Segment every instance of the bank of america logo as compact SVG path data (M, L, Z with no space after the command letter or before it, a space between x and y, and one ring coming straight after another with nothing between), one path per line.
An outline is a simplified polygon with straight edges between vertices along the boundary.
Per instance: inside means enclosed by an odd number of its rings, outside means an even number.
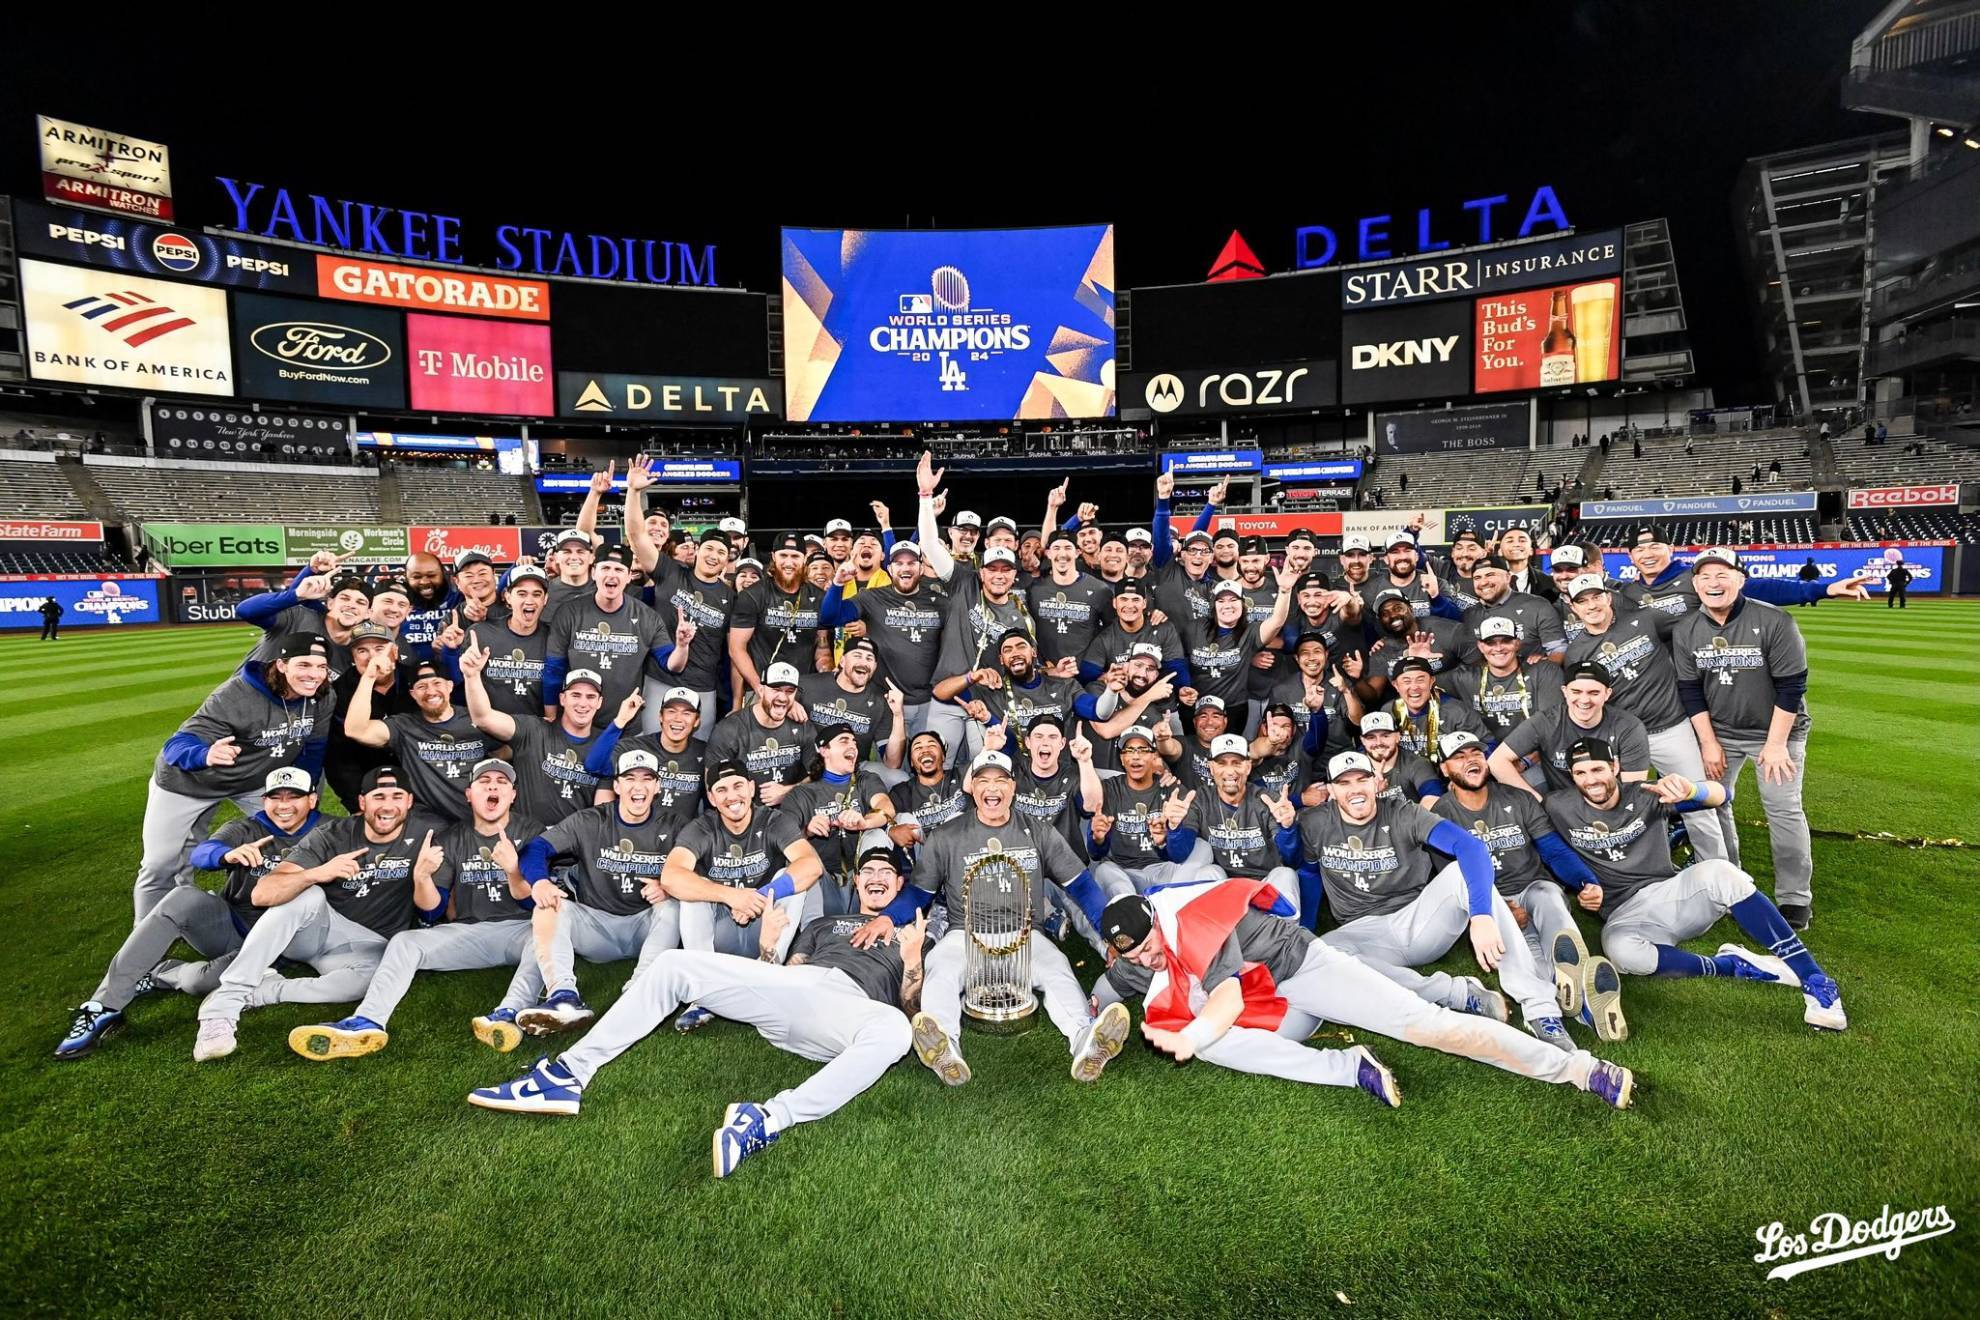
M194 319L135 291L88 296L63 304L64 308L99 324L100 328L117 335L134 349L183 328L196 324Z

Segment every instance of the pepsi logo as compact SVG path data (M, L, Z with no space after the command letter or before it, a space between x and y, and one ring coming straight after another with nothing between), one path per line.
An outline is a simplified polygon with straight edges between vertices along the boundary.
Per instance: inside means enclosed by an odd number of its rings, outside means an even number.
M201 249L189 238L179 234L163 233L152 239L152 255L160 265L172 271L183 272L194 270L202 260Z

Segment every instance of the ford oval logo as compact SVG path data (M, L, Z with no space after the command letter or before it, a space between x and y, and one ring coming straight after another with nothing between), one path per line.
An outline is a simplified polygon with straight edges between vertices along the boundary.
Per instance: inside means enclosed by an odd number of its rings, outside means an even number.
M327 323L285 322L260 325L250 334L250 342L257 352L286 364L304 364L346 369L377 368L390 361L393 353L390 345L382 338L350 327Z

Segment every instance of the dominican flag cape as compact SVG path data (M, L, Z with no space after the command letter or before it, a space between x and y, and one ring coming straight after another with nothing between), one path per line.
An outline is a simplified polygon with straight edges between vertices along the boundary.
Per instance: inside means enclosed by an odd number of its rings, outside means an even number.
M1180 1030L1194 1020L1208 998L1201 978L1246 912L1254 907L1280 917L1293 917L1294 910L1271 885L1261 880L1231 879L1222 881L1168 885L1149 890L1148 898L1168 953L1168 968L1155 974L1145 998L1145 1021L1159 1029ZM1245 963L1239 976L1245 1006L1235 1025L1276 1031L1289 1005L1278 993L1269 971L1263 964Z

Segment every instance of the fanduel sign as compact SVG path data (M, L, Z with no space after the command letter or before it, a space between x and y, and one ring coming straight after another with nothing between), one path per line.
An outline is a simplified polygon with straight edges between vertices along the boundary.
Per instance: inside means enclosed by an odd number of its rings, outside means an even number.
M310 194L216 176L232 207L232 229L245 234L381 256L465 265L461 218ZM601 235L504 224L492 230L494 268L543 275L668 285L716 285L714 244L697 247L675 241Z
M1818 506L1815 492L1802 492L1743 496L1699 497L1634 501L1603 501L1585 502L1580 505L1580 516L1584 521L1593 519L1686 516L1697 516L1813 512Z
M1439 234L1455 234L1457 246L1484 245L1514 237L1525 238L1536 232L1561 231L1572 227L1552 186L1540 185L1520 212L1514 212L1511 195L1502 194L1468 200L1460 205L1466 217L1438 216L1429 207L1415 212L1414 223L1397 235L1394 215L1385 214L1362 217L1347 231L1353 239L1353 261L1375 261L1415 252L1425 253L1450 249L1455 243ZM1301 270L1330 265L1341 252L1341 237L1332 226L1314 225L1297 228L1295 266ZM1520 215L1515 234L1505 232L1515 214ZM1398 243L1406 244L1400 252L1395 249Z

